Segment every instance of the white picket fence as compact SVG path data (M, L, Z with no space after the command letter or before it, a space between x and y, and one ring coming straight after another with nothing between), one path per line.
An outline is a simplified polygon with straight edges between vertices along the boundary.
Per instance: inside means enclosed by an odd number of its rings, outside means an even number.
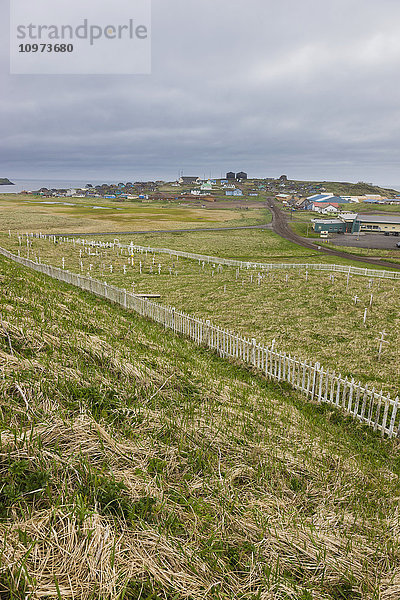
M111 242L107 242L77 238L71 238L58 236L50 236L43 234L30 234L31 236L63 241L90 247L109 248L116 248L114 247L129 249L133 252L146 253L159 253L177 257L195 260L200 262L223 265L245 269L253 269L261 271L268 271L278 269L286 269L313 270L335 272L343 273L347 275L356 275L374 278L374 277L388 279L400 279L400 271L390 271L357 267L344 265L317 263L263 263L248 261L242 261L192 253L165 248L157 248L135 245L132 243L128 245L124 244L120 244L118 238Z
M392 399L389 394L385 394L360 383L324 368L318 363L308 362L257 343L255 339L249 339L212 324L209 320L204 320L178 311L174 308L163 306L106 283L45 264L36 263L30 259L19 257L0 247L0 254L18 263L54 278L80 288L133 311L193 340L196 344L205 346L215 351L222 357L230 357L243 361L262 373L268 378L281 382L285 382L301 392L310 400L327 403L340 408L359 421L381 432L382 436L400 437L400 423L399 398Z

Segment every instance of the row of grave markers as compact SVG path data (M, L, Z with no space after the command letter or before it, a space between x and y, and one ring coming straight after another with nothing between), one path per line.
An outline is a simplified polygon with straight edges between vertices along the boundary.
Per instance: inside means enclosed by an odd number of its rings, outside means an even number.
M157 248L136 245L132 242L129 244L121 244L117 237L111 242L98 241L81 238L39 233L25 233L27 237L34 237L42 239L49 239L56 244L59 241L81 245L85 247L112 249L120 250L125 249L142 253L151 253L155 254L160 253L175 256L178 260L179 257L211 263L229 266L236 266L242 268L252 268L256 270L291 269L322 270L332 271L370 277L396 279L400 279L400 272L380 270L333 264L315 263L261 263L249 261L242 261L192 253L164 248ZM11 237L11 230L9 234Z
M79 253L81 259L84 251L91 256L99 256L98 248L113 249L118 251L122 254L125 249L129 255L130 265L134 266L134 257L133 252L138 252L147 255L156 249L133 246L133 244L123 246L108 242L90 242L73 238L64 237L63 240L75 244L83 244L84 248L80 248ZM155 256L153 253L152 260L152 264L149 268L150 274L156 273L161 274L162 268L162 264L155 265ZM50 237L43 234L30 234L26 233L26 238L28 249L33 244L29 239L33 237L47 239ZM214 277L214 268L218 273L222 273L223 264L218 264L212 263L212 277ZM363 325L366 326L368 314L368 307L365 307L362 318ZM265 272L257 274L256 278L259 286L265 277ZM351 276L350 270L347 270L346 289L348 289ZM198 258L198 262L203 271L207 263ZM168 267L169 275L177 275L179 274L170 267ZM244 263L246 271L255 265L251 263ZM371 289L374 283L374 279L370 278L367 287ZM240 268L236 267L236 280L238 280L240 275ZM371 294L369 302L369 308L371 308L373 303L373 294ZM330 274L329 279L333 284L335 279L335 274ZM353 299L356 305L360 299L356 293ZM80 260L80 267L82 274L84 270L83 260ZM379 359L382 352L383 343L379 345ZM142 275L142 261L139 261L139 271ZM65 269L65 258L62 256L62 268ZM113 265L109 265L109 270L112 275L114 269ZM124 264L122 268L125 276L127 272L127 268ZM253 283L254 276L252 272L250 275L250 283ZM22 237L18 235L19 245L22 245ZM308 268L306 268L305 278L308 282ZM284 280L288 283L289 275L287 272ZM88 275L92 270L93 264L89 264L89 270ZM39 255L35 260L40 264L41 260ZM225 295L228 287L224 283L224 293ZM51 239L55 242L59 239L54 236ZM241 286L245 286L245 282L242 278ZM131 288L134 292L135 286L134 281ZM92 247L96 248L95 252L91 252ZM384 343L389 343L388 340L383 340ZM175 258L179 261L179 255Z

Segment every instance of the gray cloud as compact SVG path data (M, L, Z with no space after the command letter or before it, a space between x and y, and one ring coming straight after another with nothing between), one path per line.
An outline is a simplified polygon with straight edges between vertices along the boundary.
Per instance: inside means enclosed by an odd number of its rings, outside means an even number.
M0 123L1 133L0 162L3 176L18 177L50 176L111 179L126 178L174 178L181 167L186 173L218 175L228 169L246 169L253 176L274 176L285 172L297 178L328 178L398 183L400 116L400 40L398 33L400 6L393 0L304 0L282 0L278 3L270 0L204 0L196 3L190 0L153 0L153 68L151 76L12 76L8 74L7 16L5 7L0 8L0 33L5 41L0 59Z

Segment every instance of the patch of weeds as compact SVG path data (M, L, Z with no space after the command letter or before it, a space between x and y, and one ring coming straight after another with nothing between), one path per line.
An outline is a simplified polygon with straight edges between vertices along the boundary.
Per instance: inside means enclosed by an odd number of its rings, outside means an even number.
M132 503L130 515L131 519L138 518L147 522L151 522L153 520L155 507L158 501L153 497L149 496L145 496Z
M204 475L208 468L208 463L204 455L203 451L196 449L188 452L187 457L188 464L192 472L198 475Z
M250 542L244 541L235 545L227 543L222 540L216 540L215 538L211 538L205 541L203 548L199 553L200 556L208 562L215 565L216 560L220 558L226 562L234 573L245 573L248 568L249 559L251 554L256 555L258 550Z
M148 470L149 474L153 476L164 473L166 469L167 465L166 461L157 457L152 457L149 461Z
M15 353L26 358L31 358L36 356L38 349L33 347L29 342L22 334L18 335L16 333L0 328L0 348L4 351L8 353Z
M2 573L0 576L0 600L24 600L28 597L27 594L27 587L25 582L21 581L17 583L12 575L7 573Z
M294 475L292 476L291 476L288 482L289 488L296 493L303 492L304 492L307 486L306 480L302 477Z
M178 445L179 441L179 434L174 426L170 424L163 426L160 430L156 432L156 438L164 444L173 446Z
M7 518L8 514L9 508L18 502L22 499L26 502L31 502L42 496L49 483L49 474L46 470L33 467L27 460L13 461L9 458L6 467L6 472L2 474L2 481L0 491L0 518Z
M91 474L79 491L80 495L97 506L101 514L121 517L127 521L135 521L140 519L149 522L153 520L156 499L150 496L145 496L135 501L131 500L128 494L128 488L123 482L117 481L111 476L107 477L102 475Z
M361 600L362 595L359 591L354 589L354 587L349 580L344 580L336 584L329 585L329 593L333 600Z
M88 386L82 387L73 382L66 382L66 390L67 396L66 401L70 408L74 409L78 409L83 406L90 411L95 420L108 419L120 406L120 401L115 391L111 389L103 390L94 386Z
M117 481L111 477L107 477L100 475L91 474L88 479L84 483L79 491L85 497L94 504L97 504L100 512L105 515L110 515L119 516L128 519L130 514L131 504L127 495L128 488L124 483Z
M119 600L177 600L178 596L176 594L166 592L165 586L161 586L148 578L142 581L133 581L129 582L119 597ZM186 600L193 600L189 595Z
M188 530L186 525L180 521L178 517L175 513L171 513L166 516L162 521L162 526L161 530L166 536L170 535L175 536L180 536L180 537L188 535Z

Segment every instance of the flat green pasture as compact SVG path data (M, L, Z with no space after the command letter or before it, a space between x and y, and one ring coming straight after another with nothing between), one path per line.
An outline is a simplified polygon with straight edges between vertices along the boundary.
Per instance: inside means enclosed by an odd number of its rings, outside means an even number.
M178 204L127 202L114 202L102 199L52 198L47 199L22 195L0 194L0 232L25 232L28 228L30 232L63 233L86 233L168 229L253 225L265 223L269 213L264 208L243 210L234 207L221 209L185 207Z

